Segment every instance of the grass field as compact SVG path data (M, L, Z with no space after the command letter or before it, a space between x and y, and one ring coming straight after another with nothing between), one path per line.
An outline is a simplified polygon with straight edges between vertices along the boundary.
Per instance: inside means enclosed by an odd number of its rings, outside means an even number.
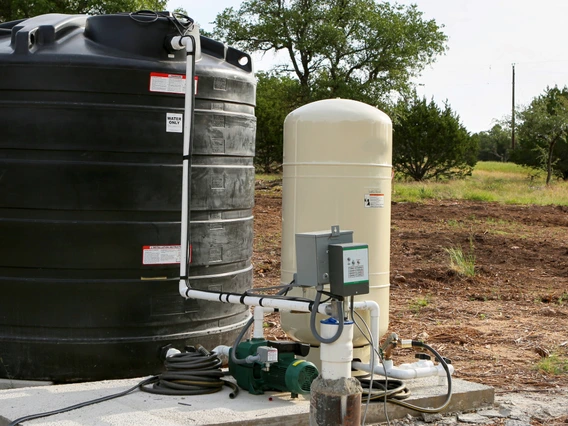
M458 199L478 201L498 202L510 204L559 205L568 205L568 182L560 181L552 181L550 186L546 188L544 172L539 174L530 169L511 163L489 162L478 162L474 170L473 175L462 180L455 180L439 182L411 182L397 181L393 182L393 201L419 202L429 199Z
M559 205L568 205L568 182L553 180L549 186L545 186L545 174L512 163L490 162L478 162L472 175L462 180L455 180L436 182L406 182L398 179L393 182L393 201L402 202L421 202L429 199L442 200L465 200L495 202L510 204ZM268 183L281 180L282 174L256 174L256 181ZM271 184L269 188L264 190L275 191Z

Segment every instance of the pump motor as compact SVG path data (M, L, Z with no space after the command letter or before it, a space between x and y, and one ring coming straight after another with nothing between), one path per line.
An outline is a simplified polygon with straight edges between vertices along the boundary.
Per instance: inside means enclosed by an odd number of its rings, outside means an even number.
M296 356L306 356L309 351L309 345L293 342L282 342L268 341L261 338L254 338L239 344L236 350L236 358L241 359L262 354L259 360L253 363L241 364L234 363L229 355L229 371L236 380L238 385L252 394L258 395L271 390L291 392L292 397L296 397L300 394L309 394L312 381L319 375L317 367L312 363L303 359L296 358ZM271 349L277 350L277 361L272 358Z

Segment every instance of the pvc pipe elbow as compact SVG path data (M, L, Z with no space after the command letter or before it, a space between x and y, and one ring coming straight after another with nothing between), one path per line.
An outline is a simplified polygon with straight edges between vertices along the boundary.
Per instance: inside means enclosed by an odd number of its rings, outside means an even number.
M216 347L210 352L216 353L215 354L218 356L224 356L229 357L229 353L231 348L232 347L224 345L220 345Z
M369 310L371 314L371 317L378 317L380 314L380 307L378 303L376 301L372 300L366 300L364 301L358 301L354 302L353 307L356 309L365 310Z
M181 50L185 48L188 52L193 52L194 46L194 40L192 36L185 35L183 36L174 36L169 39L168 43L173 50Z
M188 289L188 287L185 280L184 279L180 279L178 289L180 296L181 296L185 299L189 298L188 297L187 293Z

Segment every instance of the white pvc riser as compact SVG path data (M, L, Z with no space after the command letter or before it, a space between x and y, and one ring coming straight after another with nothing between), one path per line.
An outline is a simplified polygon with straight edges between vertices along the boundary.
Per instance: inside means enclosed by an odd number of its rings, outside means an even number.
M328 344L322 343L320 347L321 369L321 375L323 379L330 380L334 380L351 377L351 365L353 358L353 323L345 324L341 336L335 342ZM339 328L339 324L324 324L320 324L321 332L321 337L328 339L335 336Z

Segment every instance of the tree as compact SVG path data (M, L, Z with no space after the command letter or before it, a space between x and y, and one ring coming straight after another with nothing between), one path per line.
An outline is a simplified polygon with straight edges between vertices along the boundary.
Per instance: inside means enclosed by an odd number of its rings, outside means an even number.
M439 54L444 52L447 38L441 31L441 27L433 20L425 20L415 5L405 6L370 0L245 0L238 10L227 8L215 18L215 36L248 51L284 51L291 63L277 68L277 72L295 76L301 84L302 103L325 98L341 97L359 100L375 105L380 104L386 105L393 93L408 93L412 86L411 79L419 74Z
M544 169L547 173L546 182L548 186L554 172L568 180L568 160L567 156L568 150L567 144L568 130L568 88L564 87L561 91L557 86L553 88L547 87L543 94L535 98L527 108L520 112L521 124L518 130L518 147L513 153L513 162L536 168Z
M477 161L477 153L478 149L476 139L471 137L465 128L459 121L459 117L453 112L447 103L443 110L432 100L428 103L425 98L419 99L415 96L410 101L400 102L399 107L402 115L398 123L394 124L393 141L393 165L397 171L417 181L431 179L459 177L470 175Z
M285 76L278 76L268 73L257 73L258 84L257 89L257 107L256 112L257 120L255 165L267 174L274 171L274 166L282 164L283 148L283 126L284 120L289 113L298 106L299 85L297 81Z
M3 0L0 4L0 22L5 22L20 19L28 18L39 15L49 13L80 14L97 14L127 12L146 9L155 10L164 10L168 0L39 0L35 1L23 0Z
M480 132L472 136L478 139L479 150L478 159L480 161L496 161L505 162L509 161L511 141L511 133L510 128L503 124L496 124L488 131Z

